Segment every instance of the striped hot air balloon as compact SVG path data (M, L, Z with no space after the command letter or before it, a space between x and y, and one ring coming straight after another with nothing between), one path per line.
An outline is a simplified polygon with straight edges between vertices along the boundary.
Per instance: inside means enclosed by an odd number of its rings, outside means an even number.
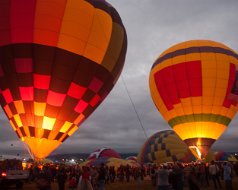
M199 157L204 158L212 144L219 138L233 118L237 111L237 96L238 78L236 72L236 66L238 63L238 56L233 50L222 44L213 41L201 40L193 40L178 44L163 52L153 65L150 74L149 84L152 98L157 108L164 118L173 129L191 149L195 149L200 155Z
M0 0L0 7L0 103L18 137L27 144L36 158L44 158L60 145L63 141L73 134L77 130L79 125L92 113L108 94L116 82L122 70L125 58L127 43L126 32L119 15L115 9L104 0Z

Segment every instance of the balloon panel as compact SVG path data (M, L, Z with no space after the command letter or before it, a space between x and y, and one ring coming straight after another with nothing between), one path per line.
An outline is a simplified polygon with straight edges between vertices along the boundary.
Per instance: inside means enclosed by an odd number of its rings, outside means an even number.
M0 1L0 8L0 41L0 85L1 91L0 102L14 130L21 139L27 143L36 157L41 158L45 157L78 129L78 125L82 123L97 107L104 99L113 87L119 76L124 64L127 42L125 30L120 18L118 14L114 8L104 1L79 1L75 0L69 1L56 1L24 0L20 2L16 1ZM47 147L43 151L41 146Z
M150 75L150 85L151 95L157 108L169 124L183 140L191 139L185 143L193 145L198 138L202 141L207 141L206 146L210 146L221 135L236 113L238 108L237 103L237 99L230 98L231 90L236 79L236 66L238 63L238 56L235 52L224 45L216 42L201 40L193 40L176 45L164 52L156 61L152 67Z

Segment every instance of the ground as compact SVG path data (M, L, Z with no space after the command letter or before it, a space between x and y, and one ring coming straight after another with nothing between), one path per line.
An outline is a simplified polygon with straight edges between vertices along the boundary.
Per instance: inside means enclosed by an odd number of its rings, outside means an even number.
M147 179L140 184L138 184L138 182L133 181L129 183L123 182L124 183L118 182L114 183L106 186L106 190L155 190L156 188L151 185L151 181ZM37 190L37 189L34 183L29 183L31 184L25 184L23 189L26 190ZM233 179L233 190L237 190L238 188L238 178L236 175ZM206 187L202 187L201 190L214 190L212 181L210 181L210 187L204 188ZM52 190L58 190L57 184L55 183L53 183L52 186ZM224 181L222 181L223 189L225 189ZM66 187L65 190L69 190L66 183ZM184 190L188 190L187 186ZM10 188L13 189L15 188Z

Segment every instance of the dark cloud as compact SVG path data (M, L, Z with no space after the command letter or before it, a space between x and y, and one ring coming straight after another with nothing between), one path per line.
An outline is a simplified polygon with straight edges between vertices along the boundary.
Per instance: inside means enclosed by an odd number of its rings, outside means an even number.
M107 0L117 9L121 16L126 28L128 37L128 49L125 66L121 76L115 87L106 99L90 117L80 126L79 130L61 145L54 153L90 152L101 147L111 147L121 152L138 152L145 140L143 131L134 109L134 105L148 137L157 131L170 128L158 112L151 99L148 82L149 74L152 65L156 58L166 49L176 43L192 39L208 39L221 42L238 51L238 14L237 9L238 5L238 1L208 0L182 0L178 1L170 0ZM23 145L17 138L3 113L1 111L0 116L1 129L0 134L0 151L3 152L13 148L15 152L20 149L25 150ZM231 123L226 131L214 145L214 149L221 150L237 150L238 136L238 126L237 128L238 116ZM13 143L15 147L6 148Z

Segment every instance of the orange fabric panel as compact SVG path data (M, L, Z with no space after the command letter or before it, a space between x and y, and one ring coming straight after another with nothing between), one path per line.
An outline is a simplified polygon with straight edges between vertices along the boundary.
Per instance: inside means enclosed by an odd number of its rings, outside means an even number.
M46 157L61 144L61 142L54 140L43 139L37 138L28 137L24 137L24 140L31 150L33 154L34 154L37 159L41 159Z
M58 47L69 51L75 53L79 55L83 55L91 29L92 25L91 27L94 17L94 7L85 1L68 1L65 9L65 13L62 22L59 39L58 46Z
M110 15L109 15L105 12L99 9L96 9L92 26L86 47L83 55L88 58L100 64L101 64L106 52L110 41L112 30L112 20Z

